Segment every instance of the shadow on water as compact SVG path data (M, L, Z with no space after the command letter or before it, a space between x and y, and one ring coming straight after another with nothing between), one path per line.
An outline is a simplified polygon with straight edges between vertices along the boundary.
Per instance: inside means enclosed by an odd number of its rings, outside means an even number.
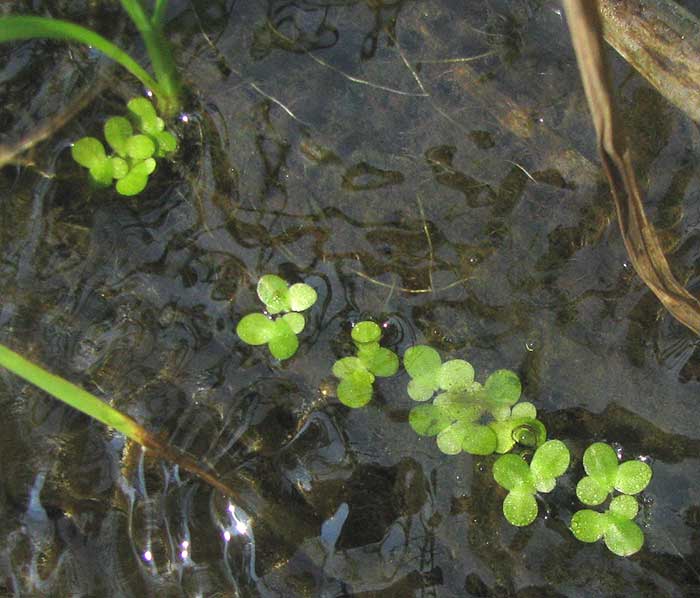
M0 340L97 394L216 471L245 498L248 512L197 480L8 375L1 374L0 588L7 595L428 597L689 596L700 591L700 516L697 341L670 319L629 268L595 156L595 140L557 2L246 1L172 2L169 25L194 98L178 128L184 139L179 160L161 167L144 195L134 200L92 190L66 151L71 139L93 132L137 90L122 74L72 123L0 175ZM570 446L574 464L555 491L541 499L539 519L529 528L511 528L500 513L504 494L491 477L492 457L448 456L409 429L405 374L381 380L368 407L350 411L337 401L329 364L351 351L350 326L367 316L385 324L385 343L400 354L413 343L429 343L447 357L469 359L480 376L502 367L516 370L549 431ZM699 193L696 128L612 56L626 120L633 124L634 161L676 272L697 288ZM629 559L613 557L602 545L579 544L568 530L584 447L597 439L614 443L629 456L650 459L655 476L643 498L644 550ZM32 42L0 50L2 142L21 135L96 78L102 66L95 55L54 42ZM282 363L236 339L235 326L242 315L259 309L254 283L264 272L311 284L319 293L297 355ZM136 39L117 13L78 11L62 1L52 11L98 28L114 22L125 45Z

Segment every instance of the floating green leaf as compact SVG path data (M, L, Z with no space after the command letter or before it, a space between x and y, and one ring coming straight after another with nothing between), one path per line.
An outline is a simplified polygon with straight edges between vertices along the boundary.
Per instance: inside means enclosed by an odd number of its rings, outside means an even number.
M160 131L152 134L152 138L155 140L157 147L155 155L158 157L164 157L177 150L178 142L176 137L168 131Z
M146 186L148 179L148 175L155 171L156 163L153 158L149 158L133 165L130 171L122 178L117 181L116 188L117 192L125 196L132 196L141 192Z
M139 129L144 132L152 135L164 129L164 122L158 117L154 107L150 101L145 98L134 98L127 103L127 107L135 120Z
M583 542L592 543L601 539L608 525L608 521L605 514L590 510L585 509L576 512L572 518L570 528L577 539Z
M651 468L645 463L640 461L632 460L620 464L617 470L614 486L617 490L625 494L632 495L637 494L646 488L650 481L652 476Z
M304 283L295 283L289 289L289 302L292 311L299 312L310 308L317 300L317 293L312 287Z
M290 311L291 307L289 299L289 287L286 281L278 276L269 274L261 277L257 286L257 293L261 301L266 305L267 311L271 314L276 314L285 311Z
M502 369L494 372L488 377L484 385L485 392L489 403L495 406L509 407L513 405L519 400L522 390L521 384L518 375L509 370Z
M648 485L652 475L651 469L647 464L640 461L630 461L620 464L613 448L607 444L598 442L591 445L586 449L583 459L584 469L588 475L581 479L577 485L576 492L578 497L584 504L593 506L601 504L614 489L627 494L636 494L640 492Z
M100 141L93 137L83 137L74 143L71 150L73 159L80 165L90 169L104 162L106 158L104 147Z
M274 321L273 334L268 343L269 350L274 357L280 360L284 360L290 358L297 350L299 346L298 338L284 318L279 318Z
M133 129L129 120L124 117L118 116L107 119L104 126L104 135L107 142L114 151L123 158L127 156L127 141L133 136Z
M274 322L262 314L256 313L245 315L239 322L236 329L237 334L245 344L256 345L267 344L274 335Z
M437 375L437 371L440 367L442 363L438 352L434 349L426 345L416 345L406 350L403 357L404 367L411 378L416 378L428 375Z
M409 413L409 423L415 432L422 436L434 436L440 433L452 423L452 418L443 410L432 404L424 404L413 407Z
M537 491L542 492L548 492L554 489L556 482L556 478L563 474L569 464L569 452L565 445L557 440L552 440L545 443L536 450L529 466L521 457L511 454L507 454L498 458L493 467L493 476L497 483L509 491L503 505L503 511L506 518L511 524L518 526L528 525L534 521L538 511L534 495Z
M358 356L366 368L375 375L381 377L386 377L393 376L398 371L399 363L398 356L392 351L386 348L377 346L368 351L359 350Z
M446 391L463 391L469 389L474 381L474 370L471 364L463 360L457 359L448 361L441 365L437 373L437 381L440 388Z
M133 135L126 140L125 147L127 155L134 160L144 160L152 157L155 151L155 145L151 138L142 134L136 134L138 135Z
M115 179L120 179L126 176L129 171L129 167L127 162L123 159L117 156L114 156L110 158L112 165L112 173Z
M363 321L356 324L353 328L351 334L353 340L357 343L361 343L378 342L381 337L381 328L376 323L369 321Z
M332 371L333 375L341 379L349 376L354 372L366 370L365 366L359 358L352 356L346 357L337 360L333 366Z
M294 312L290 312L283 315L282 318L289 326L294 333L298 334L302 332L305 326L305 319L303 315L299 313Z
M355 371L343 378L338 386L337 392L338 398L342 403L351 408L358 408L367 404L372 399L372 385L374 378L371 373L363 369Z
M467 424L465 433L461 447L464 451L474 455L491 455L496 449L498 444L498 440L494 431L486 425Z
M638 505L634 496L622 495L614 498L611 502L609 508L605 513L601 513L587 509L576 512L572 518L570 529L576 538L584 542L594 542L603 537L606 545L610 551L619 556L628 556L637 552L642 548L644 541L644 534L637 524L633 520L638 511Z
M89 170L90 175L93 182L100 186L107 186L111 185L113 178L113 168L112 161L106 157L104 160L93 165Z

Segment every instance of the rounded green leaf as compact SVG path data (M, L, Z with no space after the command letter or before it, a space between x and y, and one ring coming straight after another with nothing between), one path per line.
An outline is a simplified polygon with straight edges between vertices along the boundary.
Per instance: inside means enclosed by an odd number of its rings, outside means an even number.
M433 404L444 411L451 419L469 423L474 422L480 418L484 412L483 408L480 404L469 400L460 393L442 393L435 398Z
M386 348L380 348L375 351L371 352L368 356L362 352L359 353L360 360L364 363L365 367L375 375L381 377L386 377L393 376L398 371L399 363L398 356L392 351Z
M71 153L74 160L79 164L87 168L92 168L106 160L106 156L104 147L100 141L93 137L83 137L74 143L71 149Z
M110 160L112 164L113 177L116 179L120 179L126 176L129 171L129 167L127 162L123 159L117 156L111 156Z
M137 168L132 168L132 170L125 176L117 181L116 185L116 189L119 194L126 196L134 196L141 192L146 187L148 180L148 175L141 172Z
M298 338L284 319L281 318L274 321L273 335L268 342L268 346L271 353L274 357L280 360L284 360L290 358L297 351L299 344Z
M178 144L177 137L168 131L159 131L151 135L157 146L155 155L158 157L164 157L177 150Z
M289 326L294 333L298 334L302 332L305 326L305 319L303 315L299 313L293 312L283 314L282 318Z
M148 158L140 162L135 163L132 167L130 173L137 175L146 177L154 171L156 167L156 161L152 158Z
M617 470L614 486L618 491L632 495L640 492L647 486L651 479L652 475L652 471L648 464L634 460L621 463Z
M595 506L604 502L612 488L601 485L597 478L586 476L579 481L576 487L576 492L577 496L581 502L587 505Z
M411 399L415 401L425 401L431 398L437 388L437 380L435 374L428 374L411 379L407 387L407 391Z
M105 123L104 128L104 135L107 142L110 146L119 156L124 157L127 155L127 141L133 135L133 131L130 121L124 117L117 116L109 118Z
M532 481L532 477L529 466L520 456L513 454L505 454L497 459L493 466L493 476L496 482L505 489L510 491L521 488L534 493L534 487Z
M243 342L252 345L259 345L266 344L273 337L274 323L262 314L257 313L253 313L245 316L240 320L236 328L236 332Z
M127 108L131 113L135 120L139 129L146 133L154 133L163 129L163 122L157 115L154 107L150 101L145 98L134 98L127 103Z
M304 283L295 283L289 289L289 299L291 310L299 312L310 308L317 300L317 293L312 287Z
M126 154L134 160L144 160L151 157L155 151L155 145L151 138L146 135L138 134L128 138L125 143Z
M368 375L371 376L367 371L356 371L341 380L337 390L338 399L347 406L353 408L358 408L367 404L372 399L372 384Z
M93 165L89 170L91 179L98 185L103 187L111 185L113 178L113 168L111 159L106 158L106 159Z
M612 516L608 516L609 522L604 534L604 540L606 545L610 551L619 556L629 556L639 551L642 547L644 543L644 534L637 524L628 519Z
M469 388L474 381L474 370L471 364L464 360L457 359L446 362L440 366L437 376L437 380L440 388L446 391L457 391Z
M493 417L497 421L503 421L507 419L511 416L511 408L505 405L501 406L494 406L489 405L489 411Z
M580 541L590 543L598 541L603 535L608 525L608 518L604 514L587 509L576 511L572 518L570 528L574 536Z
M409 416L409 423L415 432L422 436L435 436L451 425L452 421L444 412L433 405L419 405L411 409Z
M513 418L523 418L536 419L537 415L537 411L535 405L530 402L523 401L516 404L512 407L510 415Z
M366 369L364 365L358 357L345 357L336 361L332 368L332 372L334 376L341 379L349 376L355 372L360 371L365 371ZM374 381L371 379L370 384Z
M358 343L378 342L381 337L381 329L375 322L367 321L363 321L356 324L353 328L351 334L353 340Z
M494 372L487 378L484 386L488 402L494 405L502 405L509 406L513 405L519 400L522 390L519 377L513 371L502 369Z
M548 493L552 491L556 486L556 478L537 478L535 481L535 487L537 492L544 493Z
M608 485L612 488L616 479L618 465L619 465L617 454L611 446L605 443L597 442L589 446L584 453L583 460L584 469L588 475L597 478L601 484Z
M441 365L441 359L438 352L434 349L426 345L416 345L406 350L403 357L404 367L411 378L416 378L428 375L435 375L438 369Z
M462 451L462 446L467 430L468 425L461 422L457 422L450 425L439 433L437 437L437 445L439 450L444 453L450 455L455 455Z
M562 475L568 467L570 462L570 452L564 443L558 440L549 440L540 446L536 451L531 461L530 468L535 480L544 479L556 478Z
M462 450L474 455L489 455L493 453L497 447L498 441L495 432L487 426L481 425L475 425L473 424L466 427L466 432L462 444Z
M525 492L511 491L506 497L503 503L503 512L505 517L510 524L520 527L529 525L536 519L538 512L538 508L536 500L533 494Z
M626 519L633 519L636 517L639 508L637 500L633 496L627 495L620 495L612 499L609 506L608 511L617 516Z
M289 299L289 290L287 282L281 278L275 275L265 275L260 278L257 287L257 293L260 299L266 306L267 311L271 314L276 314L283 311L291 311Z

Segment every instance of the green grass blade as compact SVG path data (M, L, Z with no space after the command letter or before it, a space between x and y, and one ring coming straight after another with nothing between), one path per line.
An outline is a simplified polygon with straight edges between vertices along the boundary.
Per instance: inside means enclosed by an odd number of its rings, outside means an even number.
M163 97L159 96L159 109L166 117L171 116L179 109L180 81L169 43L164 35L162 27L162 19L165 8L166 2L156 2L153 18L150 19L139 0L120 0L122 6L134 23L144 41L155 76L163 92Z
M4 346L0 344L0 367L4 367L13 373L38 387L54 397L83 413L120 432L129 438L143 445L148 434L142 427L129 417L121 413L90 393L60 377L53 374L27 360Z
M95 48L118 63L126 69L159 97L164 97L163 89L131 56L102 36L84 27L62 20L33 16L11 16L9 17L0 17L0 42L8 42L29 39L45 38L58 39L86 44Z
M152 17L151 18L152 23L156 26L162 26L167 8L168 0L156 0Z

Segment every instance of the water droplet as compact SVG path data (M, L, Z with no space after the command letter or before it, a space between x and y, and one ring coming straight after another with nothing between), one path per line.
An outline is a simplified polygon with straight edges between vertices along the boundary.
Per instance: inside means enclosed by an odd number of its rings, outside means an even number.
M525 342L525 347L528 352L533 352L537 347L536 342L533 340L529 340Z
M614 443L611 443L612 448L614 449L619 460L622 460L624 457L624 450L621 444L616 442L612 442Z
M478 257L476 256L470 256L468 260L470 264L474 265L478 263L479 261Z
M143 557L145 561L150 562L153 560L153 556L151 551L150 550L146 550L143 554Z

